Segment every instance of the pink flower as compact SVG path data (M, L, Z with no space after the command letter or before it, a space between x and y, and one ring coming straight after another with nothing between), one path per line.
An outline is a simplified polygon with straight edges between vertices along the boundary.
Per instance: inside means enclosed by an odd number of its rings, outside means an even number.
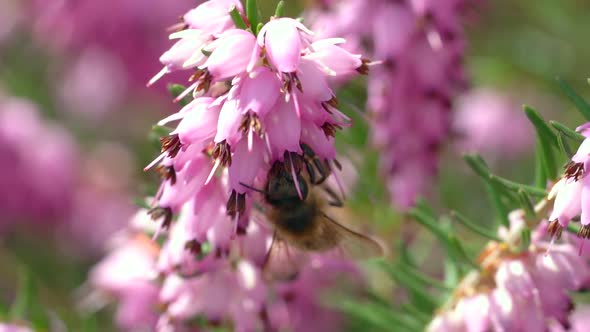
M285 73L291 73L296 71L301 58L301 51L305 48L306 38L314 33L309 30L300 22L291 18L277 18L267 23L260 31L258 37L258 43L260 47L264 47L270 62L279 71Z
M549 226L549 231L555 235L559 235L562 228L567 227L572 218L580 215L581 222L582 226L577 234L582 238L590 238L590 177L587 176L587 171L590 166L590 141L587 137L579 147L576 153L568 164L566 164L563 178L553 186L549 195L549 199L555 199L552 213L549 218L551 222ZM583 125L578 128L585 136L587 125Z
M347 78L345 74L355 71L364 72L370 67L367 107L372 114L369 135L374 146L380 150L380 168L393 203L400 208L407 208L413 205L416 197L427 194L438 169L438 153L441 145L450 133L452 99L460 92L465 84L461 63L464 47L463 33L461 24L462 4L470 2L465 0L454 0L399 2L380 0L346 0L324 3L323 7L309 13L309 19L320 36L333 38L312 42L313 54L303 57L316 59L339 78ZM347 53L338 43L339 39L333 37L345 37L348 42L344 47L348 50L362 51L381 63L372 66L368 61ZM351 15L351 13L363 13L363 15Z
M26 326L19 324L4 323L0 323L0 332L32 332L34 331L30 328Z
M520 252L516 249L520 242L520 234L524 228L523 211L511 214L511 227L499 232L505 243L490 242L480 260L480 269L472 272L460 283L450 306L436 317L429 326L428 331L462 331L471 332L491 330L498 331L542 331L555 322L564 327L569 326L569 316L572 306L572 299L568 293L586 288L590 279L590 267L586 261L578 255L575 247L568 243L558 244L550 244L535 236L531 245Z
M486 160L501 157L517 157L528 150L534 144L532 127L522 113L518 105L505 93L488 88L479 88L459 98L454 116L454 127L458 132L459 138L457 143L460 149L465 150L482 152ZM500 129L510 131L512 135L497 135Z

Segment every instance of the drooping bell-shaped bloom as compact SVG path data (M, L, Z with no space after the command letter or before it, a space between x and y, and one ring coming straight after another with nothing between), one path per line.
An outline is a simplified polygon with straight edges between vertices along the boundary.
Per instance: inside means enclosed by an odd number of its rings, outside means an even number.
M564 227L567 227L570 221L576 216L580 216L581 226L578 235L582 238L590 238L590 177L587 176L590 165L590 142L588 130L588 123L577 128L586 138L579 147L576 153L565 166L564 176L552 187L549 198L554 200L553 210L549 218L550 223L549 230L551 233L559 235Z
M510 229L502 228L499 233L502 243L490 242L479 260L479 270L473 271L460 283L450 306L436 316L429 326L428 331L472 332L489 330L498 331L519 331L528 332L547 330L553 323L565 328L570 326L569 316L573 303L569 293L588 287L590 280L590 266L584 258L579 256L575 247L569 243L551 244L540 237L534 235L528 248L515 249L520 245L522 231L525 227L524 211L515 211L510 216ZM543 223L540 227L544 229Z
M451 115L452 101L463 88L465 80L462 70L464 43L462 24L462 8L475 1L463 0L413 1L358 0L326 1L321 7L308 13L308 22L312 22L313 29L320 37L345 37L348 42L346 48L367 54L380 63L372 66L369 78L367 108L372 114L370 121L370 137L373 143L380 151L380 170L386 177L386 184L393 202L400 208L406 208L412 205L417 197L428 193L438 165L438 151L451 132ZM317 54L332 47L328 42L315 48ZM338 66L333 65L331 69L338 71ZM340 64L346 63L342 57Z

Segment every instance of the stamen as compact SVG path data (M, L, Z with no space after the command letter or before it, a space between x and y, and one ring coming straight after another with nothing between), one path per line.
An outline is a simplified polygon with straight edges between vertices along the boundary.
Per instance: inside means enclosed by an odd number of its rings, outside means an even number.
M196 82L192 84L187 88L179 95L172 101L175 103L177 103L187 96L187 95L197 87L199 83L199 81Z
M558 220L555 220L550 222L547 228L547 232L551 237L556 239L560 239L562 234L563 228L559 223Z
M589 239L590 237L590 226L588 225L583 225L579 230L577 234L578 236L579 237L583 239Z
M212 156L213 158L220 161L221 165L225 167L231 166L232 161L231 154L231 149L230 145L225 141L227 140L223 140L222 142L216 144L214 148L213 147Z
M357 72L362 75L368 75L369 73L369 68L368 64L372 62L370 60L366 58L362 58L361 61L361 65L357 68L356 69Z
M341 130L342 128L341 126L337 124L333 124L328 122L325 122L321 127L326 137L335 137L335 134L337 130Z
M173 186L176 182L176 174L175 170L173 166L167 166L161 165L156 168L156 169L162 178L166 180L170 180L170 182Z
M169 68L165 67L164 68L153 77L152 77L146 85L146 87L150 87L152 85L160 79L166 74L168 73L168 69Z
M173 214L171 208L167 207L156 207L149 210L148 213L152 219L153 220L155 221L163 217L164 219L161 224L161 227L165 229L169 228L172 222Z
M173 134L175 135L170 135L165 137L161 137L160 140L162 146L161 151L162 153L167 152L169 157L173 158L176 157L182 146L178 134Z
M565 177L569 179L574 179L574 181L578 181L578 179L584 176L585 172L583 163L577 163L573 161L569 161L564 167L565 171Z

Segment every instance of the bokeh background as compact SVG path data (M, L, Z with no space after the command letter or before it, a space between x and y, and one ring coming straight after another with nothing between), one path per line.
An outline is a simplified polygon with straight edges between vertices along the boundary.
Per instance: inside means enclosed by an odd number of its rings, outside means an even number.
M154 195L157 176L141 170L158 152L158 136L150 131L153 123L175 109L165 85L175 80L173 75L147 89L144 84L162 68L157 57L170 46L167 28L178 22L178 17L195 4L192 0L43 1L39 0L0 0L0 308L7 310L19 293L19 285L35 285L35 291L29 291L34 312L50 311L55 324L64 324L72 331L115 331L110 307L91 313L80 311L78 304L85 291L84 284L88 270L104 255L114 234L123 229L145 195ZM586 79L590 74L590 44L586 42L590 26L587 14L590 10L590 2L579 0L549 0L527 1L498 0L480 2L470 10L466 20L467 48L465 63L469 86L453 103L453 130L442 150L442 165L427 200L439 211L458 210L486 227L493 228L494 219L483 184L463 163L461 155L466 151L477 151L483 155L496 173L516 181L531 182L534 165L534 131L522 112L522 104L532 105L546 118L554 119L574 127L583 121L556 85L556 76L566 80L582 95L590 95ZM394 248L401 239L411 247L423 265L437 259L435 239L393 207L377 171L378 153L367 148L370 128L363 114L366 96L363 78L342 87L339 97L344 109L355 121L354 128L343 131L338 139L340 149L357 168L356 183L347 203L352 218L371 224L377 234ZM306 7L315 5L313 1L287 1L287 14L297 15ZM460 235L468 247L481 247L481 241L466 233ZM264 17L271 15L276 2L260 1Z

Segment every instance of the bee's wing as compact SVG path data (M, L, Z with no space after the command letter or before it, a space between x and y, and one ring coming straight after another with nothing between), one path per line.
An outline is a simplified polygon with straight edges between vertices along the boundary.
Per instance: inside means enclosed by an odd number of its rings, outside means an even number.
M291 246L286 242L280 238L275 230L271 244L263 265L263 274L265 279L270 280L281 280L290 279L296 276L300 266L304 265L308 257L298 249Z
M385 255L385 247L375 239L355 231L341 224L327 215L324 215L335 231L336 231L342 236L339 244L338 249L343 251L344 255L350 258L362 260L365 259L380 257Z

